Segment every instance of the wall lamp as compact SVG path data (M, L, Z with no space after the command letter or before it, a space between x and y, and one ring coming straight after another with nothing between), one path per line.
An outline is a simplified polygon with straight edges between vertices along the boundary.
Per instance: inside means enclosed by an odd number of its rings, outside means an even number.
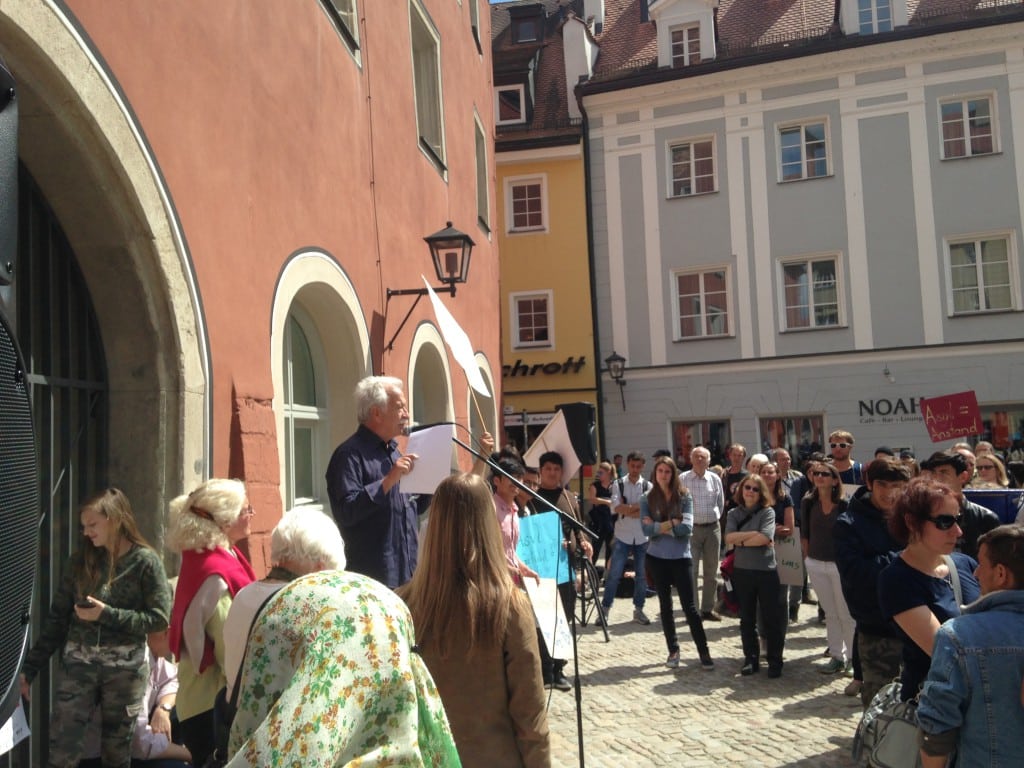
M624 396L624 388L627 382L624 380L624 376L626 359L614 351L604 360L611 378L619 387L623 410L625 410L626 406Z
M891 372L887 364L885 364L883 370L883 375L886 380L890 383L895 383L896 379L895 375Z
M454 228L451 222L447 222L446 228L424 238L429 247L437 279L443 286L432 288L437 294L446 293L454 297L456 293L456 285L467 281L472 250L475 244L470 236ZM384 324L386 328L388 306L393 296L413 295L417 296L397 329L385 347L385 351L391 351L396 339L422 297L428 294L427 287L405 289L387 289Z

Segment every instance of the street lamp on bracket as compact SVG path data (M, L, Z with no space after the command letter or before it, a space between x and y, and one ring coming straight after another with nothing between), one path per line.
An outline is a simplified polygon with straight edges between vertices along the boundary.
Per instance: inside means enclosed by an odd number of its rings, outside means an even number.
M624 397L624 388L627 382L624 379L626 359L614 351L604 360L609 374L612 379L619 387L623 410L627 410Z

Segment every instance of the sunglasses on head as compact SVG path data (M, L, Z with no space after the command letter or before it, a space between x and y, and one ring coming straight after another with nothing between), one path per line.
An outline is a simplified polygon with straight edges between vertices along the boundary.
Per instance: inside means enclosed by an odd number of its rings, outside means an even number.
M826 477L831 478L835 476L830 472L822 470L816 470L811 472L812 475L818 477Z
M950 529L955 525L959 525L962 520L962 515L953 515L943 514L927 518L935 525L935 527L941 531L946 531Z
M830 443L830 448L843 448L843 449L851 447L852 443L842 442L837 443Z

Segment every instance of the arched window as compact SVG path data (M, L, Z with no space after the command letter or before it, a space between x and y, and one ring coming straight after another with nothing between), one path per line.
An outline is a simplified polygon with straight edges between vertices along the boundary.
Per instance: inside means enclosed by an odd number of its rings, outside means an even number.
M304 310L296 304L287 317L284 339L283 402L285 450L285 509L301 506L314 506L324 509L326 494L323 458L328 431L328 417L322 348L313 322Z

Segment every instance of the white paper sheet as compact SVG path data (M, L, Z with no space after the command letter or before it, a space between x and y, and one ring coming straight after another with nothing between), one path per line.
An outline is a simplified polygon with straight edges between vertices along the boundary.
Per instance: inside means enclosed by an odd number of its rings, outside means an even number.
M542 578L539 586L533 578L525 578L524 585L532 605L535 616L551 658L567 660L574 658L571 630L565 615L554 578Z
M400 492L410 494L433 494L438 484L451 474L452 440L454 436L454 425L444 424L412 432L408 439L404 454L416 454L418 458L414 462L412 471L400 479Z
M19 701L17 707L7 722L0 726L0 755L8 752L16 745L29 736L30 732L20 700Z

